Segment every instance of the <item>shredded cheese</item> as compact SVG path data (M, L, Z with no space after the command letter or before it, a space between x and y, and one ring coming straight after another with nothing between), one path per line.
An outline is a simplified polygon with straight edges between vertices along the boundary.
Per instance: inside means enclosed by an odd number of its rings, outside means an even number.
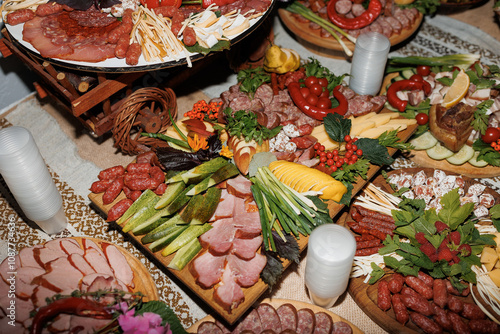
M492 320L498 324L500 324L500 322L497 318L500 314L500 288L491 280L485 267L480 268L477 266L472 266L471 269L476 273L477 285L477 289L481 300L474 294L474 290L472 288L472 283L470 283L471 293L476 303L487 316ZM489 305L496 314L496 316L492 315L486 308L483 304L483 302Z

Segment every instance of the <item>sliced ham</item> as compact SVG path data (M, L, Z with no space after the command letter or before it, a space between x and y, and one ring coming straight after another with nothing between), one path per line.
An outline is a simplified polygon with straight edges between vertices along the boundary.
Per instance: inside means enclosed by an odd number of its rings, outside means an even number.
M244 294L242 288L236 283L234 274L229 265L227 263L219 285L215 287L214 294L214 300L225 309L229 312L233 309L237 307L244 301Z
M21 324L28 320L30 317L30 313L34 310L34 306L31 300L25 300L17 299L15 304L16 308L15 312L16 322L21 323Z
M235 197L234 195L229 194L227 190L223 189L221 195L221 199L213 215L210 220L211 222L215 221L219 219L227 218L231 218L233 216L233 212Z
M15 292L17 297L26 300L30 298L36 286L31 284L35 277L39 276L45 273L45 269L34 267L22 267L17 270L16 279L16 290Z
M38 246L31 247L27 247L20 250L19 255L21 266L26 267L37 267L43 269L43 268L36 260L34 254L34 249L44 247L41 245L36 245Z
M113 285L113 289L116 288L123 291L129 291L126 285L118 280L112 275L97 273L88 275L84 276L81 281L81 291L87 291L92 288L93 289L99 286L108 287Z
M252 198L252 193L250 187L253 183L244 176L240 174L237 177L227 180L227 191L231 194L237 197L245 199L250 198Z
M102 250L93 240L89 239L83 239L82 241L83 247L85 251L86 252L92 249L93 249L98 252L98 253L104 257L105 256L103 251Z
M71 289L74 290L78 288L83 275L79 270L72 266L67 257L61 257L46 264L47 273L37 277L33 280L33 284L39 284L56 292L60 292Z
M236 229L235 238L253 238L260 235L262 231L262 229L260 221L260 217L258 212L242 212L237 214L234 218L235 225Z
M66 314L59 314L54 320L54 321L49 324L48 329L50 332L55 333L63 332L68 331L70 330L71 322L71 317L73 316Z
M92 267L85 259L82 255L78 254L71 254L68 258L68 259L73 266L77 269L85 276L96 272Z
M71 316L70 321L70 328L75 328L80 327L83 329L77 333L95 333L99 329L109 324L110 320L108 319L99 319L87 317L75 316Z
M232 253L240 258L245 260L249 260L255 257L257 251L260 247L262 243L263 239L261 235L251 239L244 239L236 238L233 240Z
M212 229L200 236L199 240L203 247L208 248L210 252L216 255L222 255L228 253L232 246L232 241L236 232L232 218L227 218L223 219L220 219L212 224Z
M227 255L227 263L233 272L235 280L240 286L245 287L249 287L254 285L258 280L261 272L265 266L267 262L266 257L261 254L256 254L254 258L250 260L243 260L234 255Z
M67 257L67 255L60 247L58 248L53 247L49 248L45 247L40 247L42 248L35 248L34 251L34 256L36 260L42 267L46 268L47 264L50 262L62 257Z
M76 254L83 255L84 255L84 251L81 247L79 243L74 239L68 238L66 238L60 241L61 249L68 255Z
M109 264L110 264L116 278L128 286L132 288L134 287L134 281L133 283L134 275L132 269L124 256L117 247L109 244L103 244L103 248L104 252Z
M210 288L219 282L221 279L225 264L226 261L225 256L214 256L209 252L205 252L199 256L193 261L191 265L190 270L195 278L197 283L204 288Z
M107 274L112 276L114 274L104 254L101 250L97 251L97 250L93 248L88 248L90 249L86 249L84 257L88 263L94 270L97 273Z
M46 299L49 298L53 297L56 293L52 290L42 286L37 286L34 290L31 299L34 306L38 308L46 305Z

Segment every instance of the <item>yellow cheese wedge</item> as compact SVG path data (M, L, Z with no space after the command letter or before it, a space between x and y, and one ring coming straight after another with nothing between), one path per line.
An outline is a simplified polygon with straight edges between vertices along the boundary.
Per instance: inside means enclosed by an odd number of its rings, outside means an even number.
M368 120L363 122L352 125L350 133L350 137L357 136L361 133L371 128L374 128L375 126L375 122Z
M388 126L392 126L395 129L399 131L397 132L405 130L408 126L407 124L398 122L397 118L396 120L392 120L384 125Z
M383 125L389 122L392 118L392 117L391 113L385 113L383 114L378 114L372 117L368 118L368 120L375 122L375 127L378 127Z
M356 123L365 121L374 116L377 115L375 112L371 112L365 115L359 116L358 117L350 116L349 119L351 119L352 123Z
M372 128L365 131L361 133L358 137L365 138L369 138L374 139L378 138L381 134L387 131L391 131L394 130L394 127L390 126L377 126L379 127Z

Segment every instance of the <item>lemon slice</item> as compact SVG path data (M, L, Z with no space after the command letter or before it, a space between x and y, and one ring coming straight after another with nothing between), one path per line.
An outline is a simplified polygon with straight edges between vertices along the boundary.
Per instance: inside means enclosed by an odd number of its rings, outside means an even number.
M442 104L442 106L446 108L450 108L457 104L467 93L470 85L470 81L469 76L465 73L463 69L461 69L447 93L444 97Z

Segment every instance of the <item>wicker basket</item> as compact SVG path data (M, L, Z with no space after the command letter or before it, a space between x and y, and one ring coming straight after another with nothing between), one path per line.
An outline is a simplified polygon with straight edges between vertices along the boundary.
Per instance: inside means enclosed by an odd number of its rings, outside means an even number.
M125 153L131 155L136 155L150 150L155 147L166 146L166 142L160 139L156 139L141 135L145 130L143 127L144 123L143 120L154 114L155 118L160 124L155 125L156 133L164 133L172 123L169 116L169 111L174 121L177 117L177 105L175 93L169 88L162 89L153 87L139 89L130 95L122 104L117 112L112 130L114 141L114 146L121 149Z

